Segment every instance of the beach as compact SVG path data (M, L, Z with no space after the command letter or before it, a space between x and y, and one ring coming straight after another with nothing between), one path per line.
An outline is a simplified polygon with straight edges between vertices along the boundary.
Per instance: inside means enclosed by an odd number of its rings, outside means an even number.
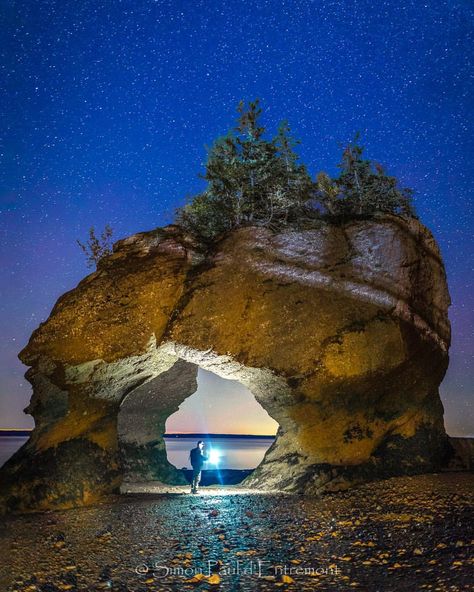
M171 489L167 493L115 495L100 505L70 510L6 517L0 540L0 555L7 559L0 569L0 589L10 592L55 592L60 590L87 591L153 592L173 590L273 590L277 587L292 590L356 590L388 592L402 590L434 590L467 591L472 584L472 560L474 476L470 473L445 473L391 479L367 484L350 491L318 497L262 492L257 495L240 491L238 486L202 488L205 493L197 496Z

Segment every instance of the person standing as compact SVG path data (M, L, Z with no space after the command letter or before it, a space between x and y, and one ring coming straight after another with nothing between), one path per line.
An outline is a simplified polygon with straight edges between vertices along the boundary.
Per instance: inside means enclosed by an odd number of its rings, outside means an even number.
M205 442L201 440L197 442L197 446L191 450L189 456L191 464L193 468L193 475L191 489L191 493L196 494L198 493L198 487L201 480L201 474L203 463L208 460L208 457L203 454L204 443Z

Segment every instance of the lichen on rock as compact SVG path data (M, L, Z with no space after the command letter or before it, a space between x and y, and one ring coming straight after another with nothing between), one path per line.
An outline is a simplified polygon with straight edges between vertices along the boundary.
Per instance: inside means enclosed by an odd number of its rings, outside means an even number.
M182 474L167 461L162 435L165 421L195 389L198 366L243 383L280 426L275 440L259 466L242 485L311 494L339 490L369 479L438 470L449 447L438 389L447 367L451 332L447 313L450 302L443 263L432 234L416 220L389 215L337 224L320 222L314 229L274 232L262 227L243 227L230 232L209 251L174 225L135 235L114 244L114 252L75 288L59 298L48 319L37 328L18 357L30 367L26 376L35 389L28 410L37 422L29 441L0 469L1 505L19 510L85 505L117 490L124 479L156 480L165 483L183 483Z

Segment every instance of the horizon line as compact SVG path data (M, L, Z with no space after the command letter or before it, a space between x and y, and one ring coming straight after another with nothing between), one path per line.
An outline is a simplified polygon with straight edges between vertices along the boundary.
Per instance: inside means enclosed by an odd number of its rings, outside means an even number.
M165 432L162 436L192 436L194 435L199 436L212 435L217 436L215 435L228 436L256 436L275 437L277 434L263 434L241 433L219 432Z
M215 436L217 435L226 436L256 436L275 437L277 434L266 434L244 433L220 432L166 432L161 435L164 436L194 436L192 435L201 436L211 435ZM18 431L27 432L32 432L35 428L0 428L0 432Z

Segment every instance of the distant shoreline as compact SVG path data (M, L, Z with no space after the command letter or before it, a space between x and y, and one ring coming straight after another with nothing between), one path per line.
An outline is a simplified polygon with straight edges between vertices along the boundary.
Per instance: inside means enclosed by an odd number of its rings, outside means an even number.
M32 429L8 429L0 428L0 437L13 437L28 436L32 433Z

